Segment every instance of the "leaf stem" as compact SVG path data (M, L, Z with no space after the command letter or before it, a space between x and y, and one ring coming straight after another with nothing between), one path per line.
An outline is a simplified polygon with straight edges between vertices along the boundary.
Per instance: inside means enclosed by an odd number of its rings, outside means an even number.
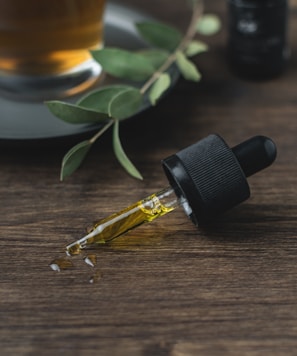
M90 139L89 138L89 142L92 144L95 143L96 140L100 137L115 123L115 119L111 118L109 122L106 122L108 123Z
M196 27L197 21L202 15L204 10L203 1L201 0L197 0L199 1L194 1L193 8L192 17L187 31L183 39L175 52L179 51L177 50L184 51L187 46L191 40L192 40L196 33Z
M196 31L196 23L199 18L203 13L203 0L193 1L193 8L191 20L187 31L185 35L180 43L173 53L170 54L167 59L162 65L144 84L139 91L143 96L147 91L155 82L176 60L177 53L180 51L184 51L189 43L195 35Z

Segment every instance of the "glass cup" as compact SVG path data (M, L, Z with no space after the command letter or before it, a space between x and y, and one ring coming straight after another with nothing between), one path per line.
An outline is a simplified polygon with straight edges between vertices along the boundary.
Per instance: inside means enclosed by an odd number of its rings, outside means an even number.
M99 64L93 60L89 52L90 49L99 49L103 44L103 21L105 5L105 0L0 0L0 93L16 97L34 99L49 99L77 94L94 84L99 78L102 70Z

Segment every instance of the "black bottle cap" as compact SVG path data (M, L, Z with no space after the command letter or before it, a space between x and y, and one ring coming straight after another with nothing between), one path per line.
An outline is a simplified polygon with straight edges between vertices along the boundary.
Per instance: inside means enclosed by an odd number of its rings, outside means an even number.
M178 196L186 199L192 211L189 216L196 225L206 223L217 215L226 211L246 200L250 195L250 190L246 177L251 175L267 167L272 164L276 157L276 147L272 140L263 136L256 136L246 141L231 149L219 135L211 135L163 160L162 165L169 181Z

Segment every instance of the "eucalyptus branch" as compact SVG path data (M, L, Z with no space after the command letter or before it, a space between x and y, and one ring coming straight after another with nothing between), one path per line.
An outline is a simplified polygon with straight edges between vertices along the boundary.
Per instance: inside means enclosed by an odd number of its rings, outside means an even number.
M106 86L102 86L94 92L88 93L75 104L71 104L58 101L47 102L48 107L55 116L71 124L99 124L102 128L91 138L79 143L69 150L63 158L61 170L61 180L70 175L80 166L91 147L107 130L113 126L112 144L115 155L122 166L130 175L138 179L142 179L141 175L125 153L120 140L119 130L120 122L134 115L148 105L155 105L162 96L173 83L169 69L175 64L180 73L186 80L200 81L201 75L195 64L189 58L206 51L208 47L205 43L194 39L197 32L204 35L211 35L219 30L220 22L214 15L203 15L203 0L192 0L192 10L190 22L184 35L175 28L158 22L144 22L135 25L141 37L153 47L141 52L128 51L117 48L105 48L95 51L91 51L92 56L102 67L105 72L111 76L132 82L142 83L139 90L139 85L118 84ZM149 101L145 100L147 95Z

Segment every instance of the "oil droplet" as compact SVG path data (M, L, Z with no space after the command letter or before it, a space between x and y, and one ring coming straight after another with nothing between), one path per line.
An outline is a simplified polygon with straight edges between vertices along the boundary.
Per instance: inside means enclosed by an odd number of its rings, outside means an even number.
M92 284L96 283L102 278L102 274L100 270L97 270L89 279L89 283Z
M97 256L94 254L91 254L87 255L84 259L85 263L92 267L96 267L95 266L97 263Z
M50 264L50 266L53 271L60 272L61 270L65 270L74 266L73 262L69 259L65 258L56 258L58 259L54 259Z

